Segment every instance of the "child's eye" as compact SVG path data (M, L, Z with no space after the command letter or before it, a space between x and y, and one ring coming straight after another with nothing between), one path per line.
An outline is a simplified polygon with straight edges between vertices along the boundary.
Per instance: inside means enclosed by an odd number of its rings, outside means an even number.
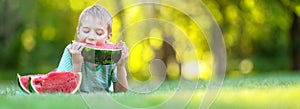
M83 30L84 33L87 33L91 30L86 29Z
M103 31L101 30L96 30L96 34L99 35L103 35Z
M86 33L90 32L90 29L86 28L83 28L83 32Z
M101 32L96 32L97 35L103 35L103 33Z

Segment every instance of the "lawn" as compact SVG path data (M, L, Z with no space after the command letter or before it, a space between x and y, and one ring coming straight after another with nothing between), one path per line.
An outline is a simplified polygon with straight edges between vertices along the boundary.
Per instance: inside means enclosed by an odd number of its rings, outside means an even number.
M150 93L137 93L133 92L112 94L104 93L96 93L92 94L78 93L73 95L57 94L44 94L40 95L34 94L29 95L16 93L19 89L14 81L7 82L1 82L0 87L0 109L22 109L20 108L29 109L77 109L100 108L145 108L149 107L158 108L186 108L191 109L198 108L206 91L206 82L200 81L197 85L197 87L190 91L187 87L182 89L183 86L178 87L178 82L170 81L166 82L158 89ZM300 74L291 73L271 74L254 75L242 76L231 78L225 78L222 89L210 108L217 109L223 109L246 108L252 109L261 108L265 109L266 108L300 108ZM191 87L195 84L191 82Z

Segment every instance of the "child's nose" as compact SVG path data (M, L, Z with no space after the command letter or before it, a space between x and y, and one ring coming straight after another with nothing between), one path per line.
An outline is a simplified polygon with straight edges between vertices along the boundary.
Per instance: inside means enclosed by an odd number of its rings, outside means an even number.
M95 36L93 34L89 34L91 35L88 35L87 39L88 41L92 41L96 40Z
M95 37L91 36L87 37L87 40L92 41L96 40L95 39Z

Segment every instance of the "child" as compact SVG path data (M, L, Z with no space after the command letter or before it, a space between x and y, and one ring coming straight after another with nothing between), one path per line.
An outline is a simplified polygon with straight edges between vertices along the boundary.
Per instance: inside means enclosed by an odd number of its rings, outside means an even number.
M93 6L86 8L81 14L79 18L79 23L77 29L77 36L75 41L67 46L63 54L58 67L56 71L65 71L82 72L83 78L82 83L80 89L81 92L93 92L105 90L110 92L109 88L113 82L113 92L127 92L128 90L127 73L125 67L128 55L128 50L124 42L120 42L123 44L122 53L121 59L119 60L117 64L105 65L99 65L87 62L84 61L81 53L83 49L85 44L100 45L112 43L108 41L112 36L112 17L106 9L98 5L93 5Z

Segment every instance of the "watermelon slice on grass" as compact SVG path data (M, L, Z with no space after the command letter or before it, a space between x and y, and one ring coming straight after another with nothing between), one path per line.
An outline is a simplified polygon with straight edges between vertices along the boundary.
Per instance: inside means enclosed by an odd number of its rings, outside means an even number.
M106 65L110 64L117 63L121 57L122 52L121 47L122 49L122 44L120 43L118 44L107 44L99 46L93 45L86 45L83 51L82 52L83 57L85 61L92 63Z
M79 88L81 83L82 78L82 74L81 73L65 72L51 72L47 74L42 75L44 74L33 75L23 76L18 75L18 81L20 88L24 91L28 93L60 93L73 94L78 91ZM27 83L26 81L27 79ZM27 84L27 88L26 86Z
M40 76L44 74L29 75L23 76L22 76L18 74L17 73L18 84L20 88L23 92L30 93L28 86L29 77L32 76Z

